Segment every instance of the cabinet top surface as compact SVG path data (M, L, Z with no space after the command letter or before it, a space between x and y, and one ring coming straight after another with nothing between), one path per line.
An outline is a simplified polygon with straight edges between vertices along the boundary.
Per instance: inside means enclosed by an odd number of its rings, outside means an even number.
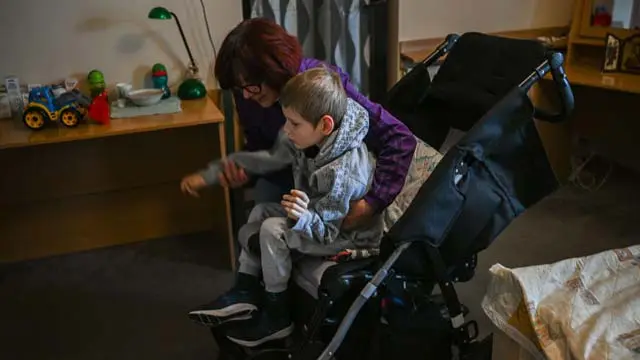
M40 130L35 131L27 128L19 119L0 119L0 149L22 147L38 145L100 138L112 136L148 132L167 129L219 123L224 122L224 116L209 97L198 100L181 101L182 111L178 113L143 116L128 118L111 119L109 125L103 125L92 123L84 122L74 128L67 128L56 122Z

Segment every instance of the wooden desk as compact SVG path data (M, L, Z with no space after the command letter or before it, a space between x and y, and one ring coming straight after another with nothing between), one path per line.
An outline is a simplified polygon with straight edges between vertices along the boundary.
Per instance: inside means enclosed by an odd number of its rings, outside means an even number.
M568 120L559 124L553 124L538 122L538 128L552 164L560 180L566 180L571 172L572 143L574 138L580 137L588 140L596 152L624 166L634 169L640 169L640 163L637 159L640 153L637 149L637 135L640 131L640 122L636 121L637 117L640 88L640 76L620 73L604 74L592 66L568 63L565 68L575 96L575 109ZM555 96L555 90L551 81L543 81L532 90L532 98L536 103L545 105L556 102L547 99Z
M0 241L0 262L10 262L188 233L214 230L217 237L213 242L224 238L231 253L231 260L235 258L231 244L229 201L229 193L217 187L206 191L200 199L194 199L181 194L178 181L185 175L203 167L207 162L226 154L224 117L210 98L182 102L183 112L175 114L137 117L128 119L112 119L110 125L84 124L71 129L55 124L40 131L31 131L17 120L0 120Z
M444 37L440 38L434 38L417 40L405 41L399 44L400 52L404 55L409 57L415 62L419 62L423 60L434 51L445 39ZM517 30L487 33L491 35L519 39L535 39L539 37L549 36L562 36L566 34L567 30L567 26L562 26L556 27L537 28Z
M587 66L583 66L576 64L569 64L565 67L568 78L573 86L580 86L598 88L626 93L636 94L640 94L640 76L636 75L620 73L602 73L593 67Z

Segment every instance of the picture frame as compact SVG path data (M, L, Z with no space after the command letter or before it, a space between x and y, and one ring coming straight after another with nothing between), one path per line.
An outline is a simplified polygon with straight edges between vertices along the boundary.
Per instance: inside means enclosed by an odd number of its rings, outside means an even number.
M605 39L605 54L602 66L602 72L605 73L620 72L621 53L623 42L620 38L611 33L607 33Z
M640 34L634 34L624 40L620 53L620 59L619 68L621 72L633 74L640 74Z
M605 54L602 66L602 72L605 73L615 73L613 72L635 74L640 75L640 34L635 34L623 39L611 33L607 33L605 40Z

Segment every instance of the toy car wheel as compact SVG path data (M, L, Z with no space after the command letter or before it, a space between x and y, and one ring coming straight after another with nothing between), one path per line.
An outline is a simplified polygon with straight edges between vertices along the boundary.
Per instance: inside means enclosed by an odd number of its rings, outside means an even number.
M60 120L62 124L68 127L74 127L78 125L80 121L81 115L77 110L73 109L65 109L60 115Z
M47 115L43 110L36 108L29 108L24 112L23 117L23 121L25 125L29 128L33 130L37 130L41 129L45 126L47 121L49 120Z

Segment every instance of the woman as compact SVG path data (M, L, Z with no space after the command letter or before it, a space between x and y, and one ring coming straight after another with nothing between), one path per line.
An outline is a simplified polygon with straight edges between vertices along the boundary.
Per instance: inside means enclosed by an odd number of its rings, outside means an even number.
M278 102L279 91L289 79L298 73L323 64L317 59L303 58L301 47L297 39L276 23L261 17L241 22L227 35L222 44L215 64L215 75L222 89L233 89L236 107L246 140L246 150L252 151L270 149L286 119ZM376 169L370 191L362 200L353 203L343 226L350 227L365 221L373 214L384 210L395 198L403 187L417 142L409 129L379 105L372 102L358 91L350 82L347 74L337 67L331 67L339 72L349 97L355 100L368 110L371 116L369 132L364 140L377 157ZM255 187L256 202L280 202L284 193L288 193L292 187L292 177L290 169L257 180ZM223 185L234 188L245 185L249 180L244 170L228 162L225 166L225 177L220 179Z

